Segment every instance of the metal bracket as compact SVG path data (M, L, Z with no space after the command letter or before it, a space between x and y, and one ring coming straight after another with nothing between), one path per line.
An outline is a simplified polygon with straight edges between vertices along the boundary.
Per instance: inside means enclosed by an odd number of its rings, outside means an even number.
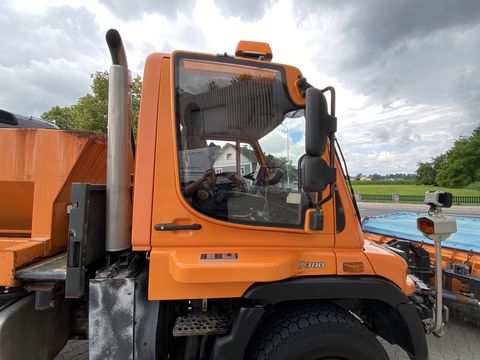
M58 297L63 294L63 284L60 282L34 282L36 283L31 283L25 286L25 289L30 292L35 292L35 310L45 310L50 308L54 308L58 302Z
M83 183L74 183L72 186L72 204L77 204L70 209L68 237L66 280L65 289L65 297L70 298L79 298L84 296L86 287L85 278L85 274L89 265L105 256L105 247L106 189L104 185L94 185Z

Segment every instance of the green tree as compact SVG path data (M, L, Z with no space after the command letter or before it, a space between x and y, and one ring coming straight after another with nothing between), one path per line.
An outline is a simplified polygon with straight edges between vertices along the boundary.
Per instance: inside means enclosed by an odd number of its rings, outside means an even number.
M446 160L446 154L442 154L434 158L433 158L431 162L418 162L418 167L416 171L416 180L417 184L430 185L438 186L437 175L439 170L444 164Z
M107 71L102 71L91 75L92 80L91 89L92 93L87 94L79 98L75 104L64 107L54 106L48 111L42 114L42 118L50 121L54 120L57 125L63 129L85 130L94 131L100 133L106 133L107 129L108 103L108 79L109 75ZM134 133L136 133L140 103L140 99L142 83L140 76L137 75L131 82L133 122Z
M458 188L462 188L466 186L480 181L480 127L477 127L469 137L462 137L454 142L454 146L447 152L432 159L432 162L418 163L418 167L416 173L418 183L422 184Z
M53 106L50 110L42 114L42 118L53 122L62 129L75 129L74 123L75 123L72 107L69 106L65 107Z
M433 165L433 163L427 162L419 162L417 165L418 167L416 171L416 176L417 182L418 184L429 185L433 185L435 182L435 173Z
M439 167L436 180L440 186L459 188L465 187L469 184L480 180L480 128L476 128L470 137L463 137L454 142L454 146L444 155L444 159Z

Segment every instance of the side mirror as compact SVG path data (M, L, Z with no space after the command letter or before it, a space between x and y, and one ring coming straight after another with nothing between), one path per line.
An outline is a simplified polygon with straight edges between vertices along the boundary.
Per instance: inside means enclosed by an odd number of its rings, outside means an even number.
M331 199L335 192L336 170L334 166L334 155L335 151L334 146L336 126L337 122L335 115L335 91L333 87L327 87L323 91L310 86L306 91L305 124L306 124L305 143L305 154L301 159L299 166L300 181L301 187L305 192L317 192L316 211L310 214L310 228L313 230L323 230L323 216L322 205ZM327 101L323 93L329 91L331 95L331 113L329 115ZM329 164L322 157L326 150L327 142L327 137L329 140ZM329 184L329 194L322 200L322 193Z
M320 157L326 152L327 137L336 131L336 118L328 113L328 108L327 101L322 91L313 87L306 89L306 97L305 120L306 127L305 138L305 156L300 165L301 177L301 186L305 192L322 192L327 185L335 182L335 172L333 166L333 137L330 138L331 154L330 164L329 165Z
M302 188L305 192L322 192L326 188L328 184L335 182L336 178L336 173L335 168L329 166L323 158L319 157L309 156L307 155L303 157L300 165Z
M307 155L312 156L320 156L326 151L326 142L328 131L327 129L329 116L327 110L327 102L323 93L318 89L311 87L306 90L305 124L306 125L305 134L305 150Z

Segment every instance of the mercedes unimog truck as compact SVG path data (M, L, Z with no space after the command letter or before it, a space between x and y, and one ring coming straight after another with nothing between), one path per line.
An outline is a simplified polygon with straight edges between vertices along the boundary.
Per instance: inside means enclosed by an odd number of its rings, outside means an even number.
M170 54L154 53L146 58L136 141L131 131L130 79L124 48L118 31L109 30L106 37L113 63L109 79L108 138L93 133L45 128L12 127L0 129L0 359L53 359L69 339L89 339L89 359L142 359L229 360L252 359L289 360L328 359L377 360L389 358L376 336L403 348L412 359L428 359L426 333L442 334L444 306L438 304L428 284L409 274L406 261L394 251L364 239L358 211L348 187L336 143L335 90L331 87L314 88L296 67L273 62L269 44L240 41L233 56L177 51ZM439 230L433 224L424 231L434 235Z

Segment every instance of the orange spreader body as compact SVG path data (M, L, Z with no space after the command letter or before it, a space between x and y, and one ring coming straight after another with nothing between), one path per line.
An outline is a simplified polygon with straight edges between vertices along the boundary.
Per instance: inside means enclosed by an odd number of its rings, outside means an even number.
M0 209L0 286L12 286L16 285L15 271L18 267L28 264L38 259L56 254L66 249L68 220L67 206L70 202L72 182L105 183L106 173L106 141L104 137L93 133L39 129L0 129Z

